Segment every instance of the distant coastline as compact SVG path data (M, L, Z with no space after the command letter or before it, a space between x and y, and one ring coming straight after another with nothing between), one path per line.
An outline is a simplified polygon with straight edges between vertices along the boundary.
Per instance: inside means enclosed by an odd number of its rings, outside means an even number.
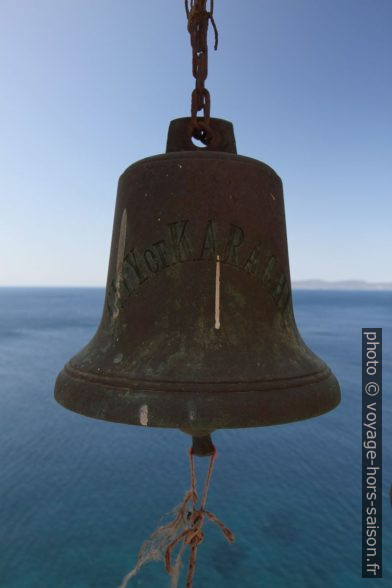
M292 289L301 290L322 290L375 291L392 291L392 282L368 282L364 280L352 280L330 281L319 279L311 279L307 280L292 280ZM105 285L17 285L0 285L0 289L59 289L57 290L66 289L105 289Z
M295 289L320 290L351 290L374 291L392 291L392 282L386 282L374 283L361 280L330 281L317 279L313 279L311 280L297 280L292 282L292 288Z

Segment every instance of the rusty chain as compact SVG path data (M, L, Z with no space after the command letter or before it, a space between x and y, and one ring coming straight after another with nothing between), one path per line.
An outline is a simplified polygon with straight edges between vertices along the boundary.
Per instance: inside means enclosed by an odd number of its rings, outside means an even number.
M193 137L199 140L206 145L210 142L212 134L210 126L210 94L204 84L208 74L208 45L207 41L208 25L210 21L214 31L215 39L214 48L216 51L218 44L218 31L213 17L214 1L210 0L210 10L207 10L207 0L190 0L185 0L185 7L188 24L188 31L190 34L192 50L192 72L196 81L195 88L192 93L191 102L191 118L193 133ZM199 111L203 111L203 120L198 120L197 115Z

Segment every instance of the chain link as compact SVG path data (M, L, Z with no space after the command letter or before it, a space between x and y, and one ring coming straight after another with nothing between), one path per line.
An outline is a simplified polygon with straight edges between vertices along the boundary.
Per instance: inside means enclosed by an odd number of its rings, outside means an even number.
M190 34L192 50L192 72L196 81L195 88L192 93L191 102L191 118L193 129L193 136L202 142L207 145L211 139L210 116L210 94L204 84L208 74L208 46L207 41L208 25L210 21L214 31L215 39L214 48L216 51L218 44L218 31L213 17L214 1L210 0L210 10L206 11L207 0L190 0L185 0L185 7L188 23L188 31ZM203 121L197 120L197 115L199 111L203 111Z

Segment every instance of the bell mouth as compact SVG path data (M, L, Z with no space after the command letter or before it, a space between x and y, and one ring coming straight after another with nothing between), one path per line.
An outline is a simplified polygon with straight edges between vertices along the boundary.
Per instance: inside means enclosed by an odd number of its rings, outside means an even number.
M253 382L184 382L126 381L83 372L67 364L57 378L55 389L55 398L64 407L86 416L119 423L152 427L177 428L193 435L207 434L216 429L259 427L293 422L318 416L335 408L340 403L340 387L335 377L327 365L317 372L299 377Z

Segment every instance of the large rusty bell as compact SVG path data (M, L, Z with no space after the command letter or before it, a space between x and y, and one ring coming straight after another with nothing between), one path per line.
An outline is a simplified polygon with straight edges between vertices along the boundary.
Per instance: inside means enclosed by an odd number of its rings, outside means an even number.
M166 152L134 163L120 176L105 300L101 322L93 339L69 361L57 378L54 397L65 407L87 416L117 422L158 427L176 427L199 437L216 429L273 425L314 417L333 409L340 401L339 385L327 365L306 346L297 329L293 314L282 186L279 176L267 165L255 159L237 155L232 124L224 120L211 119L212 138L204 150L193 145L190 119L175 119L170 125Z

